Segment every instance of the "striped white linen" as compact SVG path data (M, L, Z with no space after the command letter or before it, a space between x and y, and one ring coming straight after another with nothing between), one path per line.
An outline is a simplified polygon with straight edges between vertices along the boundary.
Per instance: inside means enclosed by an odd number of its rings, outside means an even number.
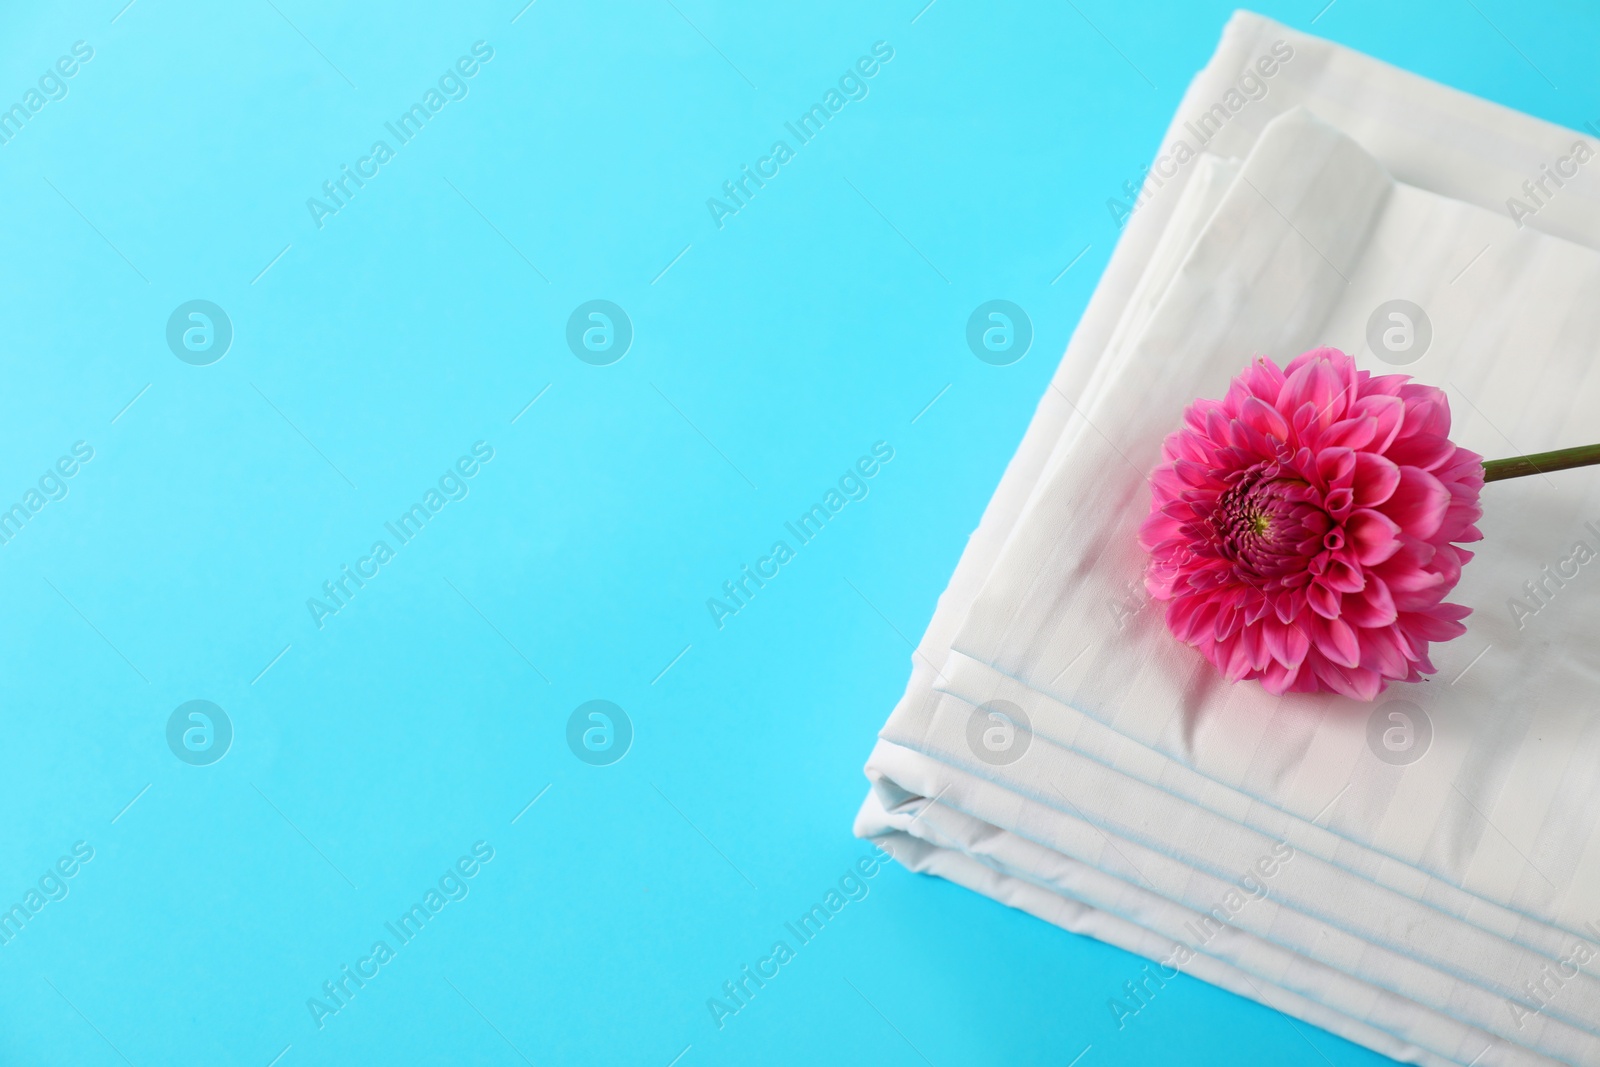
M1600 895L1600 846L1588 827L1600 776L1594 708L1600 588L1575 543L1600 551L1600 478L1582 471L1487 486L1483 543L1452 600L1475 606L1466 637L1435 649L1435 679L1393 689L1372 706L1330 697L1273 698L1251 682L1231 687L1170 636L1140 590L1136 530L1149 504L1143 479L1188 400L1213 395L1258 351L1282 361L1323 342L1348 350L1372 371L1393 371L1367 348L1368 316L1385 301L1402 297L1426 308L1434 335L1425 356L1403 370L1450 391L1457 441L1491 457L1600 440L1600 302L1600 165L1570 162L1578 135L1462 95L1241 12L1188 94L1164 146L1210 140L1196 160L1156 162L1162 186L1135 213L1063 362L918 648L911 682L867 764L873 786L856 824L859 835L891 838L902 861L1281 1009L1402 1061L1439 1064L1600 1063ZM1505 202L1564 158L1578 170L1515 221ZM1427 722L1431 738L1394 757L1382 733ZM993 709L1029 722L1009 737Z

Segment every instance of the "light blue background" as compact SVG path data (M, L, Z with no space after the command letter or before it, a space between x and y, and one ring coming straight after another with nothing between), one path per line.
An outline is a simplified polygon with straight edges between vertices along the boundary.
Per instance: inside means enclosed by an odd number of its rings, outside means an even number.
M919 1064L1374 1063L1370 1053L1185 977L1119 1031L1106 1004L1142 962L947 884L890 867L720 1032L705 1005L869 849L849 835L871 739L906 681L909 655L1118 237L1104 203L1150 158L1187 82L1211 54L1230 8L1221 2L986 5L964 0L759 5L683 0L316 4L300 0L98 0L8 7L0 24L0 103L15 100L77 39L95 56L0 152L1 506L8 506L80 438L96 456L0 553L0 670L7 772L0 781L0 906L8 906L79 839L96 855L0 954L0 1063L11 1064L571 1064ZM1593 4L1392 3L1266 4L1263 12L1447 83L1573 127L1600 117ZM824 532L719 633L704 604L877 440L896 456ZM479 439L495 459L320 632L304 604ZM855 101L719 231L704 204L880 39L896 52ZM320 1032L305 1004L479 839L496 857ZM495 58L320 231L304 204L479 39ZM1008 368L982 364L964 346L967 314L992 297L1026 307L1036 331L1031 352ZM580 363L563 342L567 315L593 297L617 301L635 324L632 350L609 368ZM229 754L209 768L181 764L164 741L171 710L196 697L221 704L237 731ZM179 362L164 343L168 313L193 298L215 300L233 319L233 348L209 368ZM566 748L567 715L593 697L625 707L637 736L621 763L592 768Z

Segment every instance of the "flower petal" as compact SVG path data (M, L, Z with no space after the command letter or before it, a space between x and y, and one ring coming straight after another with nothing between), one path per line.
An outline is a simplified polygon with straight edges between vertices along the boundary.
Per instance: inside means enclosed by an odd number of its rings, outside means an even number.
M1306 591L1307 603L1316 614L1326 619L1333 619L1339 617L1342 598L1319 579L1307 586Z
M1397 620L1397 610L1387 585L1377 575L1370 575L1365 588L1358 593L1345 596L1342 602L1342 618L1354 626L1368 628L1388 626Z
M1400 473L1398 465L1385 457L1366 452L1361 452L1356 455L1355 475L1352 483L1357 507L1374 507L1389 500L1400 483Z
M1384 453L1397 437L1405 419L1405 404L1395 396L1365 395L1352 406L1352 413L1370 416L1377 420L1378 426L1374 437L1367 447L1368 452Z
M1288 668L1297 668L1304 660L1310 645L1310 639L1305 629L1299 625L1281 623L1276 618L1265 620L1262 627L1263 646L1273 660Z
M1342 618L1326 619L1313 619L1312 642L1318 651L1334 663L1347 667L1358 667L1360 658L1360 644L1354 628Z
M1434 535L1442 524L1451 499L1450 491L1433 475L1416 467L1400 466L1400 483L1394 493L1379 509L1401 526L1404 531L1414 537L1426 540Z
M1289 425L1280 412L1256 396L1248 397L1241 407L1240 418L1244 423L1263 435L1282 441L1287 441L1289 434Z
M1368 508L1361 508L1351 513L1344 523L1345 543L1354 552L1357 560L1362 566L1375 566L1393 557L1401 548L1399 537L1401 530L1400 526L1381 512Z

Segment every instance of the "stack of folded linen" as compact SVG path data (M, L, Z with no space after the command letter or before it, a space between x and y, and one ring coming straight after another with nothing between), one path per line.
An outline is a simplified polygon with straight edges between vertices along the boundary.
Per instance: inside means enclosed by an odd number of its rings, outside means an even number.
M1600 564L1600 474L1588 470L1494 483L1484 489L1483 540L1451 599L1474 608L1465 637L1432 648L1438 673L1364 703L1332 695L1271 696L1256 682L1231 683L1165 629L1162 606L1145 596L1139 534L1162 441L1194 397L1217 397L1257 353L1285 362L1320 344L1341 348L1374 373L1404 372L1449 394L1457 443L1492 458L1600 441L1600 159L1581 135L1464 95L1242 12L1188 92L1107 271L913 658L913 677L866 764L871 789L855 825L913 869L942 876L1047 920L1208 981L1408 1063L1479 1065L1600 1062L1600 836L1591 832L1600 800Z

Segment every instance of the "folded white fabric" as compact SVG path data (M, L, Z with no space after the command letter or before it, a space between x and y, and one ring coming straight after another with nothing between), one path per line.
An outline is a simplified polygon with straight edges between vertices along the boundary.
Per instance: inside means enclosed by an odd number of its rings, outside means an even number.
M1578 135L1478 101L1243 13L1186 97L1153 172L1161 184L1135 213L1062 365L917 651L912 681L867 765L873 787L856 825L862 836L891 836L903 861L1293 1014L1398 1059L1423 1063L1600 1063L1600 985L1585 970L1600 938L1600 847L1586 813L1600 786L1600 731L1592 714L1600 588L1585 591L1582 566L1600 545L1582 520L1600 516L1600 481L1580 474L1489 486L1482 546L1453 599L1476 607L1467 636L1436 650L1437 679L1392 691L1374 707L1328 697L1273 698L1252 683L1230 686L1170 635L1139 589L1138 525L1149 504L1144 478L1190 399L1217 395L1255 353L1285 360L1315 344L1335 344L1382 373L1366 341L1372 311L1398 297L1428 309L1432 346L1407 372L1451 392L1458 442L1492 457L1600 439L1600 382L1587 372L1599 352L1600 182L1573 158ZM1402 729L1429 728L1402 759L1383 759L1390 707Z

